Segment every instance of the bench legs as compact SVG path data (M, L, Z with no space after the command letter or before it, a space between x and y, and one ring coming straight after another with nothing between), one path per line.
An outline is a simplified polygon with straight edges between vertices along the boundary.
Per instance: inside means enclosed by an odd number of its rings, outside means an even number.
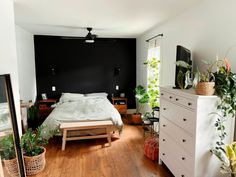
M63 132L62 145L62 151L66 150L65 149L66 142L67 136L67 129L64 129Z
M67 139L68 140L72 140L72 139L68 138L67 135L67 130L69 129L63 129L62 145L62 151L66 150L65 149ZM104 137L104 134L102 138L106 138L107 136L107 139L110 147L111 145L111 138L112 134L111 133L111 129L110 127L106 127L106 133ZM87 140L88 139L95 138L99 138L99 134L98 136L87 136ZM82 139L86 139L86 137L80 137L82 138L76 137L76 139L73 139L74 140Z

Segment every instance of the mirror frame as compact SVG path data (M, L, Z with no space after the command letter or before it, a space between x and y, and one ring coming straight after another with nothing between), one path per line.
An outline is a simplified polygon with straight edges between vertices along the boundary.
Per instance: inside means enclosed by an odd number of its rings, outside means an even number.
M19 173L21 177L26 177L25 170L24 161L21 147L20 146L20 139L18 126L16 113L15 109L15 105L14 100L12 87L11 83L11 79L10 74L5 74L1 75L0 75L5 77L6 90L8 102L10 115L11 115L11 119L13 131L15 147L18 163L19 169Z

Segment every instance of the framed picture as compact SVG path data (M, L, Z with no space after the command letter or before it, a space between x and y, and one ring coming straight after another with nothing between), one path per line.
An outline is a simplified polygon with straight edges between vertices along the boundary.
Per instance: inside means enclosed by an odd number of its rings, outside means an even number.
M46 93L42 93L41 95L43 100L46 100L47 98L47 97Z

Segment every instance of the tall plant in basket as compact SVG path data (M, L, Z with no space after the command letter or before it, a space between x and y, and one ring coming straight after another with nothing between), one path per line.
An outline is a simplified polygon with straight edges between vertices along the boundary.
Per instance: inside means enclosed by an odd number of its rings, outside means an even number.
M11 177L19 177L19 173L18 164L17 160L16 155L14 144L14 141L13 134L10 134L4 137L0 140L0 155L3 160L3 162L6 168L6 170Z
M29 129L22 135L21 140L21 146L23 149L24 153L24 157L26 172L27 175L34 175L42 171L45 167L46 161L45 162L45 157L46 149L42 146L45 145L48 143L48 139L52 137L55 133L55 131L51 131L50 134L52 136L45 138L44 134L44 130L45 126L40 126L35 130Z

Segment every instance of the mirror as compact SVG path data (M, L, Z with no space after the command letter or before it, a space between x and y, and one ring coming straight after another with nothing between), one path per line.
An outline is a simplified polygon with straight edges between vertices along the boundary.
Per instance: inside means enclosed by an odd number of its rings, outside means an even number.
M25 177L24 163L23 160L22 152L20 146L20 141L18 128L15 109L13 96L10 78L10 75L0 75L0 177Z

